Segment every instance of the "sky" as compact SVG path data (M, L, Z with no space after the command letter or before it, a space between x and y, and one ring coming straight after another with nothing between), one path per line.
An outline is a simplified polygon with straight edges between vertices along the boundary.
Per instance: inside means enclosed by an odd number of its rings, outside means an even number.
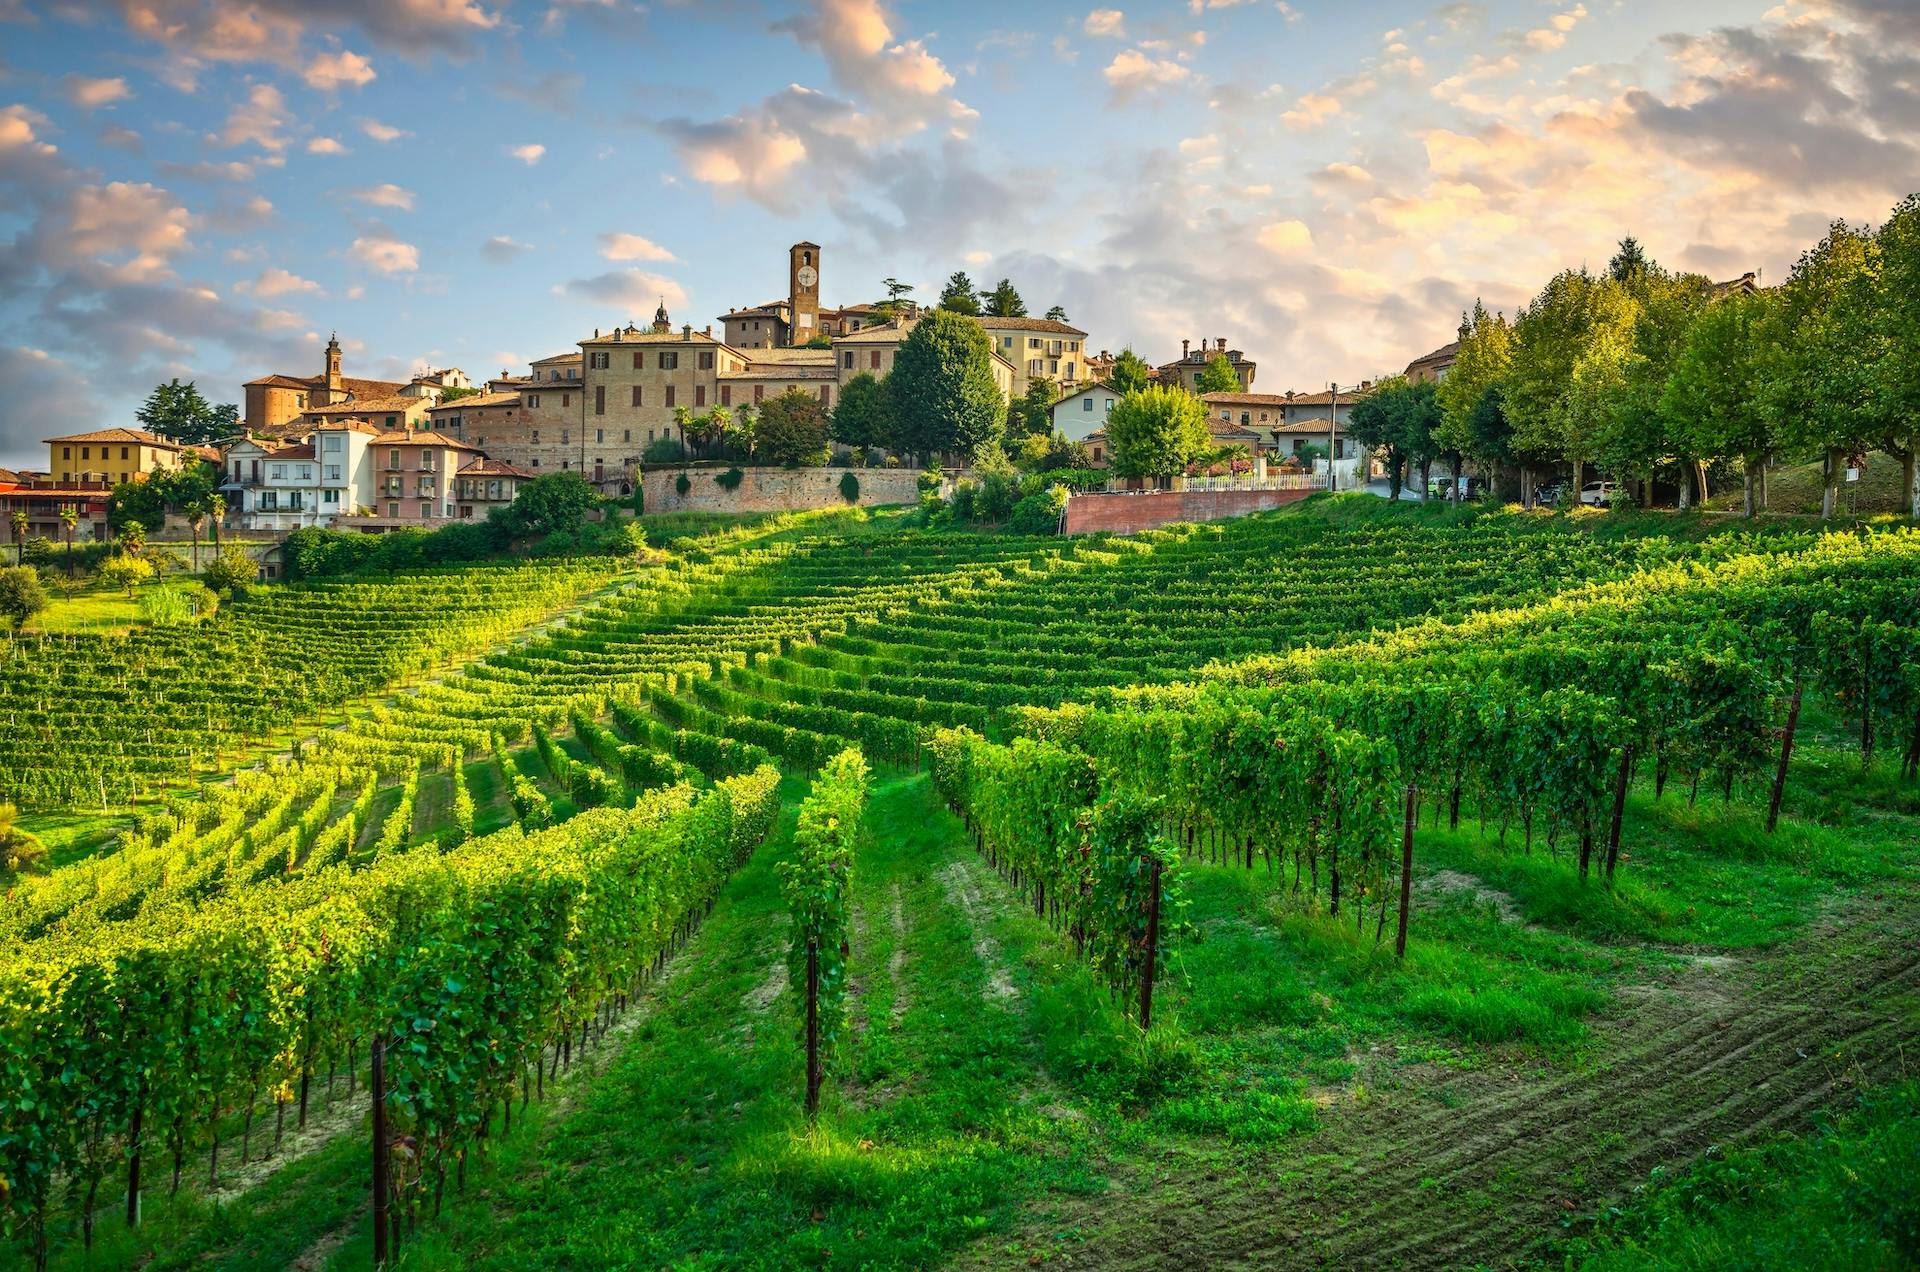
M874 300L893 276L930 301L954 269L985 285L1010 276L1035 314L1060 303L1096 350L1131 346L1154 362L1220 336L1259 362L1256 390L1276 392L1377 377L1446 342L1475 298L1510 313L1559 268L1602 265L1628 233L1668 267L1776 282L1834 218L1873 223L1920 183L1920 0L1286 0L1173 0L1105 5L891 0L0 0L0 465L44 466L41 437L125 424L153 384L179 376L222 403L261 373L317 374L329 333L339 332L348 374L389 379L451 364L479 379L570 348L597 328L649 318L657 302L696 327L785 293L787 246L819 242L826 304Z

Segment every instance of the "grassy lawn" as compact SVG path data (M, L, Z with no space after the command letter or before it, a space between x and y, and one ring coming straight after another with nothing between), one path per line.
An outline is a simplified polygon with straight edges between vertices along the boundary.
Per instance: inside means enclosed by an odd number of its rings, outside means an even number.
M1899 460L1883 452L1869 452L1857 483L1842 482L1839 487L1840 511L1845 515L1867 516L1906 511L1900 488L1902 469ZM1817 462L1776 467L1768 473L1768 511L1773 513L1816 514L1820 511L1824 483L1823 464ZM1707 502L1709 508L1738 511L1742 505L1742 493L1737 489L1712 496Z

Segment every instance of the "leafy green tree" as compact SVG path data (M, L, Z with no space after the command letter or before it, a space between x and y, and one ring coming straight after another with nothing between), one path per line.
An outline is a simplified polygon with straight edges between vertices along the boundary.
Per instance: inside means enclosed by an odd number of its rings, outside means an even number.
M1711 282L1700 275L1674 275L1650 263L1633 270L1622 285L1636 303L1631 345L1620 367L1620 380L1601 412L1593 450L1603 469L1615 475L1650 484L1657 470L1675 461L1683 509L1697 486L1702 499L1706 493L1705 465L1689 431L1674 428L1672 419L1660 410L1662 394L1694 320L1708 303Z
M183 383L176 378L156 387L136 413L136 418L144 429L185 444L211 444L236 434L237 406L228 403L215 408L200 394L194 381Z
M1481 462L1494 469L1512 465L1516 457L1512 445L1512 427L1506 416L1504 401L1504 390L1498 383L1485 390L1468 415L1465 442L1468 452Z
M7 620L10 631L17 632L26 621L45 609L48 603L48 596L40 580L38 571L30 566L21 565L13 568L0 568L0 616Z
M1049 320L1063 322L1070 321L1062 305L1054 304L1046 313L1044 317Z
M1112 470L1121 477L1163 477L1179 473L1211 448L1211 436L1207 428L1205 403L1179 386L1154 386L1122 396L1107 416L1106 429L1109 438Z
M1744 479L1744 513L1751 518L1764 504L1764 471L1775 445L1767 417L1764 385L1768 299L1735 295L1705 309L1694 320L1660 394L1659 409L1669 435L1682 440L1683 452L1695 456L1736 456L1741 462Z
M763 461L791 466L798 466L824 463L828 457L828 415L816 396L796 387L765 402L761 406L757 428L757 447Z
M1088 449L1083 443L1068 439L1063 432L1055 432L1049 440L1046 454L1037 465L1039 471L1046 472L1068 469L1086 469L1092 465Z
M97 573L100 579L111 587L121 587L125 589L127 596L131 598L135 586L152 578L154 573L152 564L139 556L122 554L110 557L99 565Z
M118 537L123 552L138 557L143 552L146 539L146 529L143 523L133 520L124 527Z
M913 284L903 282L893 277L889 277L883 281L883 286L887 293L887 300L890 305L897 306L914 288Z
M1920 416L1920 195L1910 195L1897 206L1876 236L1876 267L1866 288L1864 306L1871 338L1871 376L1877 408L1868 426L1881 448L1902 462L1902 498L1908 518L1920 519Z
M1009 410L1008 430L1009 436L1048 436L1052 430L1052 408L1059 395L1058 387L1053 380L1039 375L1030 380L1027 392L1020 398L1011 403Z
M1151 381L1150 368L1131 348L1123 348L1115 359L1113 368L1106 381L1118 394L1123 395L1144 390Z
M439 405L446 405L470 397L482 394L483 389L473 386L464 387L449 387L442 390L439 399Z
M513 527L521 535L531 536L577 531L596 502L593 488L583 475L574 470L545 473L520 489L509 509Z
M1836 509L1841 470L1847 457L1872 445L1872 419L1867 410L1874 374L1872 360L1861 357L1862 317L1857 308L1873 247L1869 233L1835 221L1825 238L1802 255L1779 292L1779 305L1774 312L1763 384L1770 430L1784 452L1820 455L1824 466L1822 517L1831 517Z
M917 323L899 348L892 371L885 381L898 431L898 449L926 457L938 452L962 451L969 454L999 436L1004 425L1005 401L993 376L989 339L976 321L957 314L936 310Z
M1388 470L1391 500L1399 499L1406 472L1413 466L1421 471L1423 498L1429 484L1431 463L1440 453L1439 431L1441 420L1434 382L1413 382L1399 376L1382 382L1351 408L1347 432L1357 443L1382 454Z
M986 315L998 317L1026 317L1028 312L1021 297L1008 278L1002 278L992 291L981 293Z
M77 509L69 505L61 508L58 514L66 544L66 560L68 579L72 579L74 574L73 543L79 515Z
M937 307L942 310L969 316L980 316L981 308L975 286L969 276L964 271L956 271L950 277L939 298Z
M1488 465L1502 461L1474 450L1471 417L1487 393L1504 383L1511 365L1513 350L1512 329L1502 314L1490 314L1478 299L1471 312L1463 316L1458 335L1458 348L1452 368L1436 387L1436 400L1441 412L1440 443L1448 449L1463 452L1478 463Z
M861 372L850 379L842 388L830 422L829 435L834 442L850 447L864 455L873 450L892 445L896 431L891 399L882 383L868 372Z
M140 522L151 533L163 529L168 509L183 510L191 503L205 501L217 491L223 474L219 465L194 456L176 470L157 471L144 478L115 485L109 499L108 526L118 532L132 522Z
M1530 461L1523 475L1530 478L1532 458L1573 462L1577 489L1585 462L1594 456L1613 391L1624 381L1626 358L1630 355L1638 306L1625 285L1581 271L1566 271L1554 277L1517 317L1513 331L1514 347L1503 398L1504 411L1513 429L1512 448Z
M1230 392L1239 392L1242 388L1240 380L1231 362L1224 353L1219 353L1199 371L1195 380L1195 391L1199 394Z
M24 543L30 519L24 510L13 511L9 519L13 538L16 549L16 565L24 566Z
M219 532L228 508L226 498L215 492L204 500L208 514L210 539L217 550L219 544Z

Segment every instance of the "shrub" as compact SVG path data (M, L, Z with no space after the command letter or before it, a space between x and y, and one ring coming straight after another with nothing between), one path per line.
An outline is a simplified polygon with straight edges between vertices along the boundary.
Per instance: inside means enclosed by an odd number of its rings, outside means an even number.
M722 489L731 492L737 489L744 479L744 471L736 466L723 472L715 474L713 479Z
M11 630L17 630L25 621L45 608L48 603L48 596L40 581L37 569L31 565L12 568L0 568L0 616L6 620Z
M1045 490L1025 497L1016 504L1009 519L1009 527L1014 533L1030 535L1055 534L1068 499L1068 492L1062 486L1050 486Z
M101 581L112 587L124 588L130 598L135 586L152 578L154 574L154 568L144 558L124 553L113 557L102 563L97 572Z
M857 503L860 495L860 483L858 477L851 471L847 471L840 479L838 486L842 498L849 504Z
M683 496L687 495L691 488L691 481L689 476L686 472L682 472L676 478L674 485L677 494Z
M663 437L647 445L642 454L643 462L651 464L668 464L684 462L687 458L687 450L683 443L675 438Z
M258 569L242 547L236 544L225 545L205 569L206 583L215 590L243 594L258 579Z
M44 568L52 564L56 557L57 551L53 541L46 537L37 535L27 538L20 549L20 564L29 567Z

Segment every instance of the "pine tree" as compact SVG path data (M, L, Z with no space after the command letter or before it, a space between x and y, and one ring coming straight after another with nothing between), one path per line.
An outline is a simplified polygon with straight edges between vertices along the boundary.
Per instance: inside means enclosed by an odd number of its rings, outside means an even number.
M964 271L956 271L950 277L939 298L937 308L969 316L980 316L981 310L978 295L970 278Z
M1021 297L1008 278L1003 278L990 293L981 293L987 315L998 317L1026 317L1028 312Z

